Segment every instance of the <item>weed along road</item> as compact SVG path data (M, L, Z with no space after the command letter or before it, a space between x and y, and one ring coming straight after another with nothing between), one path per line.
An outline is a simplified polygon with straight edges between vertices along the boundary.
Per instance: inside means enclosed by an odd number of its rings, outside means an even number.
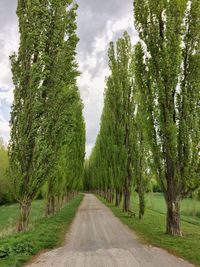
M64 246L40 255L35 261L27 266L30 267L98 267L185 267L194 266L179 258L178 258L159 248L141 244L135 234L119 221L105 205L100 202L94 195L86 194L73 223L70 232L67 234Z

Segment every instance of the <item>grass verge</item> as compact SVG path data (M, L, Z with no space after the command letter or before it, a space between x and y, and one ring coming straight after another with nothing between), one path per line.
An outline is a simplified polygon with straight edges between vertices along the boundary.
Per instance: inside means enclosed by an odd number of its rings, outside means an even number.
M14 233L16 228L16 224L18 220L19 212L19 204L16 204L15 202L15 204L0 206L0 238L3 237L10 235ZM45 201L43 200L34 200L31 207L29 222L30 220L30 225L34 225L34 224L37 220L42 218L44 213L44 209Z
M104 199L99 197L99 198L106 206L110 208L115 215L125 224L129 226L129 228L135 231L140 238L143 243L151 244L155 246L163 248L167 250L171 253L178 256L183 258L196 265L196 266L200 266L200 229L199 225L191 224L183 221L181 226L184 234L183 237L173 237L165 234L165 225L166 219L165 215L147 208L145 213L145 217L141 220L136 217L129 218L127 214L122 212L121 208L116 208L113 204L109 203ZM137 212L138 206L133 210Z
M82 193L76 197L55 215L49 218L45 218L39 219L35 224L35 228L22 234L16 234L12 236L5 238L0 239L0 267L19 267L31 259L32 256L45 249L51 249L59 245L63 242L66 230L68 229L75 215L77 209L81 202L83 198Z

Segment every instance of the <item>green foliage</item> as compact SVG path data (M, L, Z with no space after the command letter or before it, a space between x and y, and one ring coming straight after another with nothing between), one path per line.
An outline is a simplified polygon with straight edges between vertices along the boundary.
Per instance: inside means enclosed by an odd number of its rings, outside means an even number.
M154 192L161 192L161 188L157 180L153 178L151 179L150 179L148 191L156 193Z
M16 254L27 254L27 255L32 253L33 249L33 247L30 242L29 240L29 242L19 243L12 246L4 246L0 248L0 258L4 258L11 257Z

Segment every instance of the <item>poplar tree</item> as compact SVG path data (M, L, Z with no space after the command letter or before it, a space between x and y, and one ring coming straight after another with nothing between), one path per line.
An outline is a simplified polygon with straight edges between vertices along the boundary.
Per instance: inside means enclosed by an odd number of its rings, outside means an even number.
M18 231L25 231L28 227L28 221L31 204L39 189L44 183L49 175L52 156L55 148L60 145L54 134L57 132L53 130L55 118L54 112L56 112L59 104L60 94L66 81L65 77L71 73L71 65L64 67L65 58L73 56L75 46L77 42L77 38L74 39L74 45L66 51L65 47L70 31L74 29L74 20L70 21L71 8L72 0L58 1L53 0L49 1L30 1L18 0L17 13L19 20L20 43L18 53L11 56L12 69L14 86L15 86L10 125L11 125L11 138L9 146L10 165L15 189L16 198L20 204L20 215L18 227ZM67 73L64 78L62 76L65 71ZM61 64L61 57L63 57L63 64Z
M200 132L200 107L199 103L200 99L200 34L199 30L200 26L200 2L197 0L185 0L181 1L177 0L164 0L160 1L154 0L134 0L135 25L141 40L136 47L136 84L140 91L142 105L144 110L146 127L145 127L154 162L154 170L162 188L165 197L167 208L167 214L166 233L173 235L181 235L180 222L180 201L198 187L200 182L199 178L200 164L199 148Z

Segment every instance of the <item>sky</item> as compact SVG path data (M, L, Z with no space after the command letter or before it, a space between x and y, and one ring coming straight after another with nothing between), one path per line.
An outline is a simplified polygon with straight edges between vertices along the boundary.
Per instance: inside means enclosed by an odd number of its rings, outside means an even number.
M109 75L107 60L107 50L110 41L116 41L126 29L131 36L134 45L137 41L138 37L133 25L133 7L132 0L77 0L79 6L77 20L77 33L80 39L77 49L77 59L81 74L78 80L78 85L84 105L84 116L86 124L86 154L88 157L94 144L99 130L99 124L103 106L103 94L105 86L105 77ZM13 91L12 76L10 68L9 56L16 50L17 53L19 36L18 35L18 23L16 13L17 0L0 0L0 136L8 143L10 130L9 126L10 110L13 99Z

